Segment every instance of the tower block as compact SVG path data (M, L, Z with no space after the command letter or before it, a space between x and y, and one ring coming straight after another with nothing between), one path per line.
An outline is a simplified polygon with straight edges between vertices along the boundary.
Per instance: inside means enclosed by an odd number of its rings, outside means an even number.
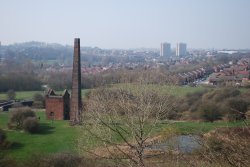
M82 105L81 88L81 68L80 49L80 40L79 38L75 38L74 41L74 54L73 61L72 80L72 85L70 107L70 120L72 124L78 124L80 121L80 117L82 109Z

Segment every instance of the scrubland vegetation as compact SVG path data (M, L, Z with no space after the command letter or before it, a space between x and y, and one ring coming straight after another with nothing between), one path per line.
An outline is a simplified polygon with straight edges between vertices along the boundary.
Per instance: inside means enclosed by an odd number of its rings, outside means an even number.
M38 131L32 134L27 132L21 128L8 129L8 122L10 121L15 110L13 110L8 113L0 113L0 126L3 131L1 141L5 141L5 148L2 147L1 163L5 163L14 164L14 166L29 165L36 161L41 166L50 163L57 165L66 165L73 164L76 166L113 166L120 165L151 166L157 164L160 166L200 166L204 165L209 166L245 166L248 162L245 156L249 153L247 145L248 141L242 134L232 133L236 131L241 132L247 137L249 130L246 109L249 105L247 100L249 93L247 89L243 91L233 88L218 89L198 87L184 87L152 85L121 84L110 87L90 90L85 94L84 101L85 111L83 117L83 125L71 127L67 121L54 121L46 120L44 112L42 111L35 112L36 118L40 117ZM187 135L197 135L201 136L205 143L201 143L204 148L191 154L186 154L178 153L173 150L166 152L152 154L147 150L147 146L156 143L162 142L173 136L182 134ZM220 107L220 116L212 119L203 116L204 109L210 109L206 105L207 98L209 102ZM237 148L244 148L244 157L242 154L242 149L233 153L231 152ZM235 106L232 100L236 102L240 101L240 107ZM37 101L43 100L39 95L35 95ZM238 111L232 110L237 108L246 117L243 117ZM222 131L228 139L221 138ZM239 127L237 130L232 127ZM34 151L34 155L30 156Z
M244 147L250 142L245 138L243 139L240 134L235 134L232 139L230 136L235 129L229 126L239 126L238 130L243 132L247 137L249 134L249 121L246 121L246 112L249 106L247 99L248 95L248 90L242 93L237 89L233 88L215 89L200 89L182 96L169 94L163 90L164 86L160 88L154 85L130 85L117 85L111 88L97 89L90 92L87 97L85 107L86 114L85 121L90 121L82 128L86 131L93 137L89 141L83 140L81 147L83 152L93 155L97 158L105 159L128 160L121 163L124 165L133 164L136 166L150 166L152 159L158 159L154 156L159 154L168 158L171 154L175 154L174 150L155 152L147 151L147 146L153 143L161 142L174 135L183 134L197 134L202 136L202 149L192 156L188 156L178 153L180 162L190 161L184 166L216 165L221 166L226 166L230 165L237 166L247 166L248 161L244 157L244 161L236 163L237 159L243 156L241 151L236 151L234 156L226 158L226 154L233 150L237 144L244 149L244 154L249 154L249 149ZM225 135L229 135L230 142L224 145L220 145L220 149L216 150L212 153L211 149L217 144L209 142L215 139L214 133L210 133L211 130L220 131L220 127L223 127ZM91 143L93 138L98 140L99 145L98 149L88 148L84 143ZM171 160L164 165L173 163L173 166L178 166L175 161ZM218 156L225 154L225 157L216 159L214 154ZM217 142L222 143L224 138L216 138ZM208 150L211 154L204 153ZM174 123L168 122L172 119ZM180 163L180 167L185 165ZM207 103L211 103L209 107ZM161 157L158 161L162 161ZM232 146L228 144L231 142Z

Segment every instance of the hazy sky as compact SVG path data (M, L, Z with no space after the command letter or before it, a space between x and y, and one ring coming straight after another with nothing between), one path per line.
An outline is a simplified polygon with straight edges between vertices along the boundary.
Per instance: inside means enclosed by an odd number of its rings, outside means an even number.
M189 48L250 48L250 0L0 0L0 40L3 45L19 42L38 41L73 45L73 38L77 37L81 38L81 46L97 46L103 48L137 48L141 47L152 48L159 48L161 42L170 42L174 48L177 42L186 42Z

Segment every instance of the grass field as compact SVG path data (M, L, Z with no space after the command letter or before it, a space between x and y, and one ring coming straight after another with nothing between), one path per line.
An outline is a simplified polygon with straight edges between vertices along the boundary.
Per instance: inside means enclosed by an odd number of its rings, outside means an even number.
M150 90L155 91L163 93L168 93L175 96L185 96L186 94L204 90L207 89L212 89L210 88L206 88L202 86L195 87L185 86L164 85L163 85L150 84L146 85L145 86ZM27 99L32 99L34 95L34 94L39 93L44 94L44 91L17 91L16 94L16 99L20 100ZM117 84L112 86L113 87L120 88L124 88L128 87L132 88L133 86L133 84ZM0 92L0 100L5 100L6 98L6 93ZM242 92L245 92L249 90L248 88L240 88L241 93ZM88 89L83 89L82 92L82 94L84 94L90 90ZM60 94L64 91L56 91L57 94Z
M167 93L174 96L185 96L186 94L195 92L204 90L210 88L206 88L201 86L196 87L184 86L166 85L149 84L143 85L140 84L139 86L135 84L117 84L112 86L116 88L135 89L133 88L140 89L145 89L151 91L153 91L159 93Z
M16 99L22 100L23 99L32 99L34 95L34 94L39 93L43 94L43 91L17 91L16 94ZM6 93L2 93L4 92L0 93L0 100L6 100L7 98Z
M12 131L7 129L6 125L8 121L9 113L0 113L0 128L6 130L7 134L7 139L15 144L5 153L9 156L20 161L28 159L31 155L38 154L46 154L60 152L75 152L75 146L78 133L78 128L70 126L68 121L54 121L53 124L50 120L46 120L44 112L35 112L40 118L41 131L37 134L29 134L22 131Z
M198 87L180 86L176 86L162 85L158 85L148 84L150 85L146 85L147 89L163 93L168 93L175 96L184 96L188 93L190 93L203 90L206 88L202 87ZM44 91L17 91L16 94L16 99L21 100L31 100L36 93L44 94ZM0 95L0 100L6 100L7 98L6 93L1 92ZM113 86L113 87L122 88L126 87L129 85L123 84L118 84ZM89 89L85 89L81 91L83 95L87 92L89 91ZM56 94L60 94L64 91L56 91ZM131 85L130 83L129 88L133 87L132 83Z
M38 110L37 114L40 118L41 131L37 134L29 134L22 131L18 131L8 130L6 125L9 117L9 113L0 113L0 128L6 130L7 134L7 139L14 143L10 150L5 151L6 155L15 159L18 161L24 161L28 159L33 155L47 154L61 152L77 152L77 145L76 141L80 136L82 142L91 139L90 135L77 126L69 126L69 121L54 121L53 124L50 120L46 120L44 112ZM176 122L172 123L158 123L156 130L153 134L155 135L160 134L166 130L166 128L173 128L179 134L201 134L209 131L214 129L218 127L223 127L244 126L243 122L234 122L230 123L226 122L216 122L212 123L202 122ZM97 142L93 139L90 143L92 148L96 146Z
M16 99L19 100L32 100L32 99L34 95L35 94L37 93L44 94L44 91L19 91L15 92L16 94ZM0 100L6 100L7 98L6 93L1 92L0 95ZM88 91L89 91L88 89L84 89L83 91L82 89L82 93L83 95ZM60 94L64 91L56 91L56 94Z

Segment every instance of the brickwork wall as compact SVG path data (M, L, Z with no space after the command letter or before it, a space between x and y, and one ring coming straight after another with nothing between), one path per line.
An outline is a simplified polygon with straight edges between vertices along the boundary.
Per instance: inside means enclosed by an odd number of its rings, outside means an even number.
M53 119L52 115L51 117L51 112L55 113L54 114L54 119L57 120L64 120L64 102L62 97L46 97L46 118L49 119Z

